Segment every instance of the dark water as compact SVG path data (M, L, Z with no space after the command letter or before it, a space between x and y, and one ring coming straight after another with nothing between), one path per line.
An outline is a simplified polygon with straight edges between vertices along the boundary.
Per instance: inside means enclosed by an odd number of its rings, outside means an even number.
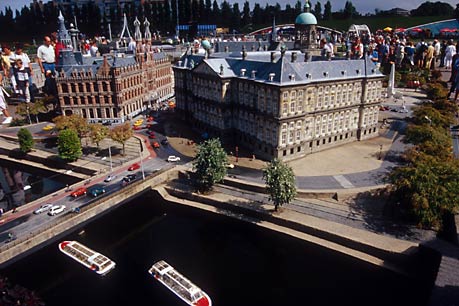
M48 305L108 305L185 305L182 301L149 276L147 271L154 262L164 259L209 294L215 305L223 306L250 305L425 305L430 288L427 282L407 278L352 258L285 235L232 219L192 209L168 205L149 195L127 204L84 227L84 234L77 234L81 229L60 240L77 240L106 255L117 263L117 268L104 277L100 277L59 252L55 243L0 271L12 281L30 289L36 290Z

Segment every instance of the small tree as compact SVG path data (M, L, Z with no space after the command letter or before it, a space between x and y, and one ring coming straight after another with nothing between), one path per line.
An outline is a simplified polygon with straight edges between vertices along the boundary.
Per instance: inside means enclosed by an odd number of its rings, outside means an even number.
M70 161L74 161L78 159L82 154L82 148L77 134L74 130L66 129L59 132L58 141L58 149L59 155L63 160Z
M91 140L95 143L96 143L98 150L99 148L99 143L108 136L109 132L109 129L101 124L92 124L91 126L90 124L91 134Z
M79 115L73 114L69 116L66 116L62 115L52 119L55 124L57 130L71 129L75 131L79 137L79 140L81 144L81 139L86 136L90 131L90 127L86 119Z
M224 178L227 172L227 167L228 162L226 153L222 147L219 139L216 138L205 141L198 146L195 160L193 162L193 170L195 171L197 188L201 191L209 191L215 183L221 182Z
M110 135L111 139L123 145L122 146L123 156L125 153L125 142L130 138L133 136L133 131L131 128L129 123L124 123L126 124L116 126L110 131Z
M31 151L34 145L34 140L29 130L25 128L21 128L18 132L17 135L21 152L26 153L27 153Z
M290 203L295 197L297 193L295 183L295 177L292 168L285 164L281 161L276 158L269 163L268 163L266 168L263 169L263 178L266 185L266 189L270 196L269 200L273 202L275 207L275 211L277 211L279 206Z

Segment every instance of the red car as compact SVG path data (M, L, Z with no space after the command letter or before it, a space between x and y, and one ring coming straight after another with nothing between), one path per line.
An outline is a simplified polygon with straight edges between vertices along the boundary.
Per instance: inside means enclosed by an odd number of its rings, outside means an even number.
M81 187L77 189L70 194L70 196L75 197L75 198L79 196L85 195L87 193L87 189L85 187Z
M128 169L128 171L132 171L136 170L140 168L140 165L137 163L135 163L131 165Z
M143 128L140 126L134 126L133 129L136 130L140 130Z
M147 118L147 122L151 122L155 119L151 116Z
M155 139L156 137L154 133L152 134L150 134L149 137L151 139Z
M159 143L155 141L154 143L153 141L153 147L155 148L159 148L160 146L160 144Z

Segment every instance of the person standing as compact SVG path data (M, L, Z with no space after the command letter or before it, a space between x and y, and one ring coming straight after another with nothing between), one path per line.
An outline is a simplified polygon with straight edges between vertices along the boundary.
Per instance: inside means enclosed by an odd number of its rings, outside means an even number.
M445 67L446 69L450 69L452 66L452 59L454 55L455 53L456 55L456 46L454 45L452 40L451 39L448 43L448 46L446 47L445 54Z
M1 67L6 77L10 77L11 69L11 63L10 59L13 55L13 53L11 50L10 46L6 44L4 44L2 45L2 49L3 53L1 55Z
M28 104L31 100L30 91L29 89L30 85L29 81L30 75L30 69L27 67L25 67L21 59L17 59L15 64L13 68L14 73L13 74L12 81L13 85L18 92L21 98Z
M428 46L425 57L425 67L423 68L430 69L431 69L432 64L434 61L435 47L431 44L433 43L429 43ZM434 63L433 66L434 68Z
M0 74L0 110L5 117L5 118L2 123L3 124L7 124L11 123L12 119L9 112L8 113L6 101L4 94L4 90L2 86L1 87L2 81L2 74Z
M53 72L54 74L55 68L55 51L50 37L45 35L44 40L44 44L40 46L37 50L37 57L40 68L42 73L45 74L45 71L49 70Z

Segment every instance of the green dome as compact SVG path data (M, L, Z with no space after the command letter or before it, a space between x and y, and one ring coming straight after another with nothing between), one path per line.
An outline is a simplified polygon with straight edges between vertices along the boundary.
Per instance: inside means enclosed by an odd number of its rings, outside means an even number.
M209 41L207 40L203 40L201 43L202 47L206 50L209 50L211 47L211 45Z
M317 24L317 20L315 16L311 13L307 12L303 13L300 13L302 14L298 15L295 21L295 24L308 25L315 25Z

